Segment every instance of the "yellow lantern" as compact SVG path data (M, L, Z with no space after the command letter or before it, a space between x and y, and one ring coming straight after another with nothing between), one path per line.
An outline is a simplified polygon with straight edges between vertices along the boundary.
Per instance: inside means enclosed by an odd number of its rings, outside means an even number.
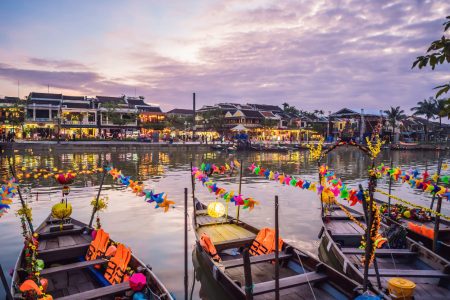
M55 204L52 208L52 217L63 220L63 219L67 218L71 215L72 211L72 207L70 203L57 203L59 204Z
M225 208L223 204L219 202L215 201L215 202L210 203L207 208L208 215L214 218L218 218L222 217L225 213Z

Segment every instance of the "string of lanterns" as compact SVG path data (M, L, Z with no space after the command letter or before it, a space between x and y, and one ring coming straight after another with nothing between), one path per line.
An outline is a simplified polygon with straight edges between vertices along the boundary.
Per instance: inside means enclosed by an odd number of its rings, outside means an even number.
M10 205L12 202L12 198L18 193L16 179L12 178L0 186L0 218L10 209Z
M145 197L144 199L147 203L151 203L156 202L155 208L163 208L166 213L175 203L175 202L167 199L167 195L163 192L159 193L155 193L154 190L149 189L145 189L144 184L141 182L132 180L130 176L123 175L121 171L115 168L107 167L106 172L118 183L126 187L131 189L133 193L140 197Z
M254 209L255 205L259 205L260 203L254 199L250 197L244 198L243 195L236 193L233 191L228 191L224 188L218 187L216 183L209 178L207 174L206 174L200 169L196 167L193 167L192 172L192 176L199 181L208 189L210 193L214 193L218 197L224 199L227 203L234 202L235 206L241 206L245 209L249 209L251 211Z
M69 173L76 177L78 175L90 175L104 172L102 167L95 167L91 169L88 168L88 166L83 166L80 168L76 168L70 169L66 171L56 168L56 167L51 169L47 168L35 168L30 170L25 167L23 167L17 172L16 177L20 181L24 179L37 179L41 178L45 179L52 178L57 175L63 173Z

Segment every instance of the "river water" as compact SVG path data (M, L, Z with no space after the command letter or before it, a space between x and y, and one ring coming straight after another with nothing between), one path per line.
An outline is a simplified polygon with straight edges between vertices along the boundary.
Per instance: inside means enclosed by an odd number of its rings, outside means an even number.
M319 244L317 237L321 226L319 201L316 193L282 185L250 174L247 168L253 162L267 168L311 180L317 180L317 164L308 161L308 151L286 153L258 153L254 152L231 154L217 152L153 151L132 152L128 151L68 152L57 152L49 150L44 152L26 151L14 154L16 168L55 168L67 170L83 166L96 166L106 162L111 162L126 175L144 182L146 188L154 188L156 192L167 192L169 200L176 201L175 207L166 213L145 202L130 191L113 182L111 177L107 176L102 194L109 197L108 209L101 213L102 227L116 240L130 246L135 254L152 267L154 271L168 288L179 299L183 299L183 268L184 222L183 203L185 186L191 193L190 161L199 166L203 161L221 165L235 158L243 161L242 195L257 199L261 204L251 211L241 209L240 218L257 227L274 225L274 196L278 194L280 201L280 233L283 239L315 255ZM347 185L355 188L360 183L366 184L368 160L361 152L352 148L341 148L329 154L325 161ZM20 207L17 196L11 210L0 219L0 262L6 272L13 266L22 246L21 228L19 219L13 213ZM47 216L53 205L59 201L61 188L53 179L27 180L31 185L31 194L26 187L24 194L33 212L33 223L36 228ZM88 223L91 212L90 203L97 193L100 175L79 176L71 188L69 199L73 207L72 217ZM435 173L439 156L438 152L403 152L386 150L377 158L377 163L389 164L391 158L394 166L417 167L422 171L427 167L430 174ZM189 261L189 286L193 288L193 299L217 299L222 297L218 290L205 285L206 281L201 269L196 274L199 281L193 282L193 262ZM393 187L393 194L409 201L429 206L431 196L396 182ZM229 190L238 190L238 176L215 177L219 185ZM206 203L216 200L214 196L197 182L195 195ZM0 160L0 176L5 177L7 173L7 164L4 153ZM189 219L189 252L194 249L195 236ZM379 188L387 189L387 180L380 180ZM446 200L442 211L448 214L450 205ZM440 158L449 159L448 153L440 153ZM230 206L229 214L234 215L237 209Z

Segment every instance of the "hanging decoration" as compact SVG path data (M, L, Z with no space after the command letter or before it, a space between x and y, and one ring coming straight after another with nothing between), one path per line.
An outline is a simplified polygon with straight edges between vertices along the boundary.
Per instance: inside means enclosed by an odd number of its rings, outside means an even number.
M244 198L243 195L238 194L233 191L228 191L225 189L217 186L217 183L213 182L202 170L196 167L192 167L192 174L194 178L201 182L203 186L204 186L208 189L210 193L213 193L217 196L215 197L224 199L227 203L234 202L235 206L243 206L244 209L249 208L250 211L253 210L254 206L260 203L252 198Z
M18 193L16 179L12 178L0 186L0 219L10 208L10 204L12 204L12 198Z
M231 160L229 164L225 162L225 165L219 166L218 166L214 164L206 163L202 163L199 169L199 170L203 172L209 176L216 174L225 175L223 174L233 175L234 171L240 167L240 163L236 160Z
M370 137L366 137L367 148L369 149L369 153L372 160L374 160L378 155L381 151L381 148L384 143L385 145L385 141L382 141L379 136L380 135L375 135L374 139L375 139L374 143L368 138Z
M416 167L415 169L403 170L399 167L391 167L381 164L373 171L376 172L377 178L381 178L383 176L391 177L394 181L403 183L407 183L412 188L433 194L442 197L449 199L450 195L450 190L444 186L437 183L442 182L448 185L450 179L448 175L440 176L436 173L431 175L425 170L422 174Z
M224 205L220 202L216 201L209 203L207 207L207 211L208 215L214 218L218 218L222 217L225 213L225 209Z
M322 155L322 151L324 140L323 136L319 138L317 145L309 144L307 144L308 150L309 148L310 159L314 161L318 161L321 159Z
M375 189L375 191L387 196L390 196L391 198L403 203L407 205L424 211L430 214L435 214L433 215L438 216L447 220L450 220L450 217L436 211L429 208L418 205L410 202L406 200L400 198L394 195L391 195L388 193L378 189Z
M131 189L133 193L140 197L144 197L145 196L144 200L148 203L156 202L155 208L163 208L166 213L175 203L175 202L167 199L167 195L164 192L160 193L156 193L152 190L146 189L145 188L143 183L138 181L133 181L130 176L123 175L121 171L115 168L107 167L106 170L108 174L112 176L113 180L122 185L126 187Z

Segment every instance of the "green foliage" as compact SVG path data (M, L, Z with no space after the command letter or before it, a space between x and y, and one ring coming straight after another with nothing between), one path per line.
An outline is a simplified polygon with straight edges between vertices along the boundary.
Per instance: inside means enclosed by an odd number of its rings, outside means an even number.
M261 124L264 129L268 129L277 128L279 123L279 121L274 119L268 119L264 118Z
M387 120L392 127L393 128L393 132L395 132L397 122L399 122L406 118L406 115L404 114L404 110L400 109L400 106L396 106L398 107L390 107L390 110L385 110L384 112L387 116Z
M286 113L297 115L299 115L300 111L294 106L290 106L289 104L285 102L285 103L282 104L283 108L283 111Z
M433 41L429 47L426 55L417 57L412 66L412 68L416 67L416 66L420 69L429 65L433 71L437 65L446 63L450 63L450 39L442 35L441 39ZM450 88L450 82L446 84L443 84L434 88L438 90L436 94L436 99L443 94L449 92ZM446 16L447 22L443 23L444 27L444 32L450 28L450 16Z
M218 132L220 132L224 130L225 120L225 115L223 111L217 108L215 109L209 110L203 113L202 114L203 119L209 121L206 123L205 121L205 129L207 130L212 129Z
M176 115L170 115L172 116L167 116L165 122L167 127L180 130L183 130L192 126L193 122L193 116L188 116L184 117Z
M119 126L123 126L129 123L131 123L135 121L137 117L135 113L130 113L124 114L117 111L119 107L117 103L112 102L108 102L103 105L103 107L107 110L106 114L108 118L108 119L111 123Z

